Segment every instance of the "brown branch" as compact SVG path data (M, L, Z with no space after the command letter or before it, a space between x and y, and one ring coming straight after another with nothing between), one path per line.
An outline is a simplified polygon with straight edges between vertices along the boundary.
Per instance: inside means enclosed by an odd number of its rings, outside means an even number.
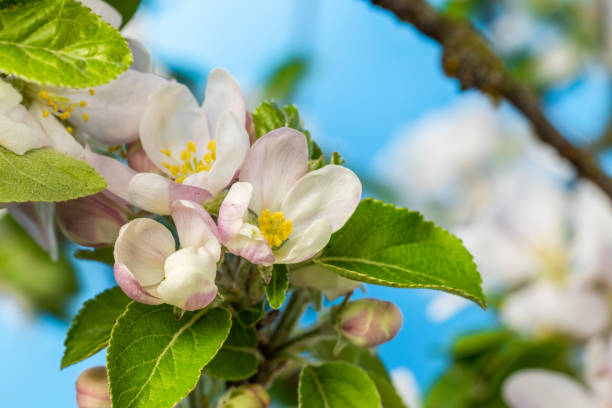
M503 97L518 109L531 123L538 138L555 149L559 155L570 162L580 176L594 182L612 199L612 179L608 177L591 155L573 145L554 127L541 110L537 97L529 88L513 79L507 72L503 63L492 51L486 42L468 22L453 19L438 12L424 0L371 0L373 4L392 12L402 21L410 23L424 34L434 39L442 45L443 51L442 64L447 75L458 79L462 89L476 88L496 98Z

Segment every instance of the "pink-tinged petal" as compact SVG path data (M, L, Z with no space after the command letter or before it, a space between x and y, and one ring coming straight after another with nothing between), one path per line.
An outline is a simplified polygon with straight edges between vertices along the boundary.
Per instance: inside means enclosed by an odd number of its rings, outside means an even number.
M181 308L185 310L197 310L205 307L214 300L217 290L215 283L217 264L217 258L204 248L190 248L182 248L168 257L164 263L165 279L157 286L157 291L164 302Z
M51 146L51 141L46 136L30 112L22 104L18 104L3 114L0 114L0 145L17 154L22 155L28 151L33 149L47 146Z
M319 219L314 222L305 230L298 234L292 234L286 242L278 249L274 251L275 257L275 263L284 264L290 264L302 262L310 258L323 249L328 243L332 233L332 228L329 222L325 219Z
M165 168L164 163L172 165L181 165L181 152L187 149L188 142L194 142L197 150L195 156L201 158L205 155L210 136L206 117L193 95L186 86L175 82L169 82L151 94L144 111L140 125L140 137L143 148L155 165L170 176L173 175ZM173 157L168 157L168 152Z
M153 72L153 68L152 59L150 53L142 43L136 39L132 38L125 38L131 50L133 58L133 62L130 68L136 71L145 73L149 73Z
M149 173L164 174L150 159L142 147L140 141L136 141L131 143L126 146L127 160L129 167L138 172Z
M30 112L37 122L46 136L50 141L50 143L54 150L60 151L77 157L82 154L84 149L66 129L55 115L49 115L45 118L42 113L48 108L38 101L35 100L30 107Z
M174 202L171 206L171 212L179 237L181 247L206 247L218 260L220 256L220 239L218 229L212 218L202 206L203 205L190 201L180 200Z
M220 238L223 243L227 242L237 234L244 223L248 212L249 203L251 199L253 187L248 183L244 182L238 182L233 184L221 205L219 211L218 222Z
M76 382L76 396L78 408L111 408L111 402L109 382L106 367L102 366L90 368L83 372L78 378Z
M61 229L65 236L77 244L90 247L103 247L111 245L115 242L120 229L129 219L130 210L125 202L106 189L99 193L89 196L56 204L56 218Z
M588 394L584 387L567 375L552 371L541 369L525 369L513 374L505 381L502 392L504 399L511 408L593 408L598 406L594 398Z
M208 119L211 133L215 131L218 125L218 121L223 113L228 111L234 114L239 121L241 127L245 128L246 114L246 105L244 97L236 80L226 71L220 68L215 68L209 74L206 85L204 102L202 108Z
M85 6L91 9L95 14L99 15L102 19L113 27L118 29L121 25L122 21L122 17L120 13L106 2L102 0L77 0Z
M159 222L146 218L138 218L123 226L116 241L114 251L115 263L126 267L135 278L141 286L145 287L158 284L164 277L163 265L167 257L175 251L175 242L171 232Z
M243 163L250 146L249 138L247 133L234 114L225 111L220 117L218 122L215 136L216 140L216 160L210 170L208 178L208 185L206 189L214 195L217 194L228 186Z
M329 165L311 172L298 180L289 191L282 203L281 209L286 218L290 219L295 233L301 232L315 221L321 219L327 220L332 226L333 233L342 227L354 212L361 198L362 188L361 183L356 175L350 170L344 167L335 165Z
M80 157L89 164L104 178L108 185L107 189L119 197L129 202L128 186L131 180L137 173L126 165L113 158L94 153L87 146Z
M39 245L48 252L53 260L57 259L58 253L58 246L54 223L55 203L31 202L24 203L16 203L8 205L8 211L13 217L29 234L35 241Z
M207 191L197 187L177 183L163 176L152 173L138 173L129 181L128 190L129 202L145 210L155 214L166 215L170 214L170 207L173 202L179 200L186 200L198 203L202 203L212 198L211 194Z
M132 274L127 266L122 264L116 263L114 266L114 275L117 283L128 297L140 303L155 305L163 303L161 299L153 295L148 291L144 289L133 274Z
M305 135L299 131L285 127L271 131L256 141L248 153L240 172L240 181L249 182L253 187L253 195L250 206L253 211L258 214L268 208L273 212L280 210L282 201L289 190L308 170L308 148Z
M69 99L74 103L78 104L83 100L87 106L75 108L70 119L73 126L103 144L116 145L132 142L138 139L140 122L150 94L157 89L170 82L156 74L139 72L135 70L129 69L116 79L109 83L94 89L95 93L91 95L88 89L74 90L59 88L50 88L50 92ZM87 113L87 120L82 116Z
M231 253L244 258L253 264L266 265L271 265L275 262L274 254L260 230L254 225L244 223L239 230L237 234L232 237L225 245Z

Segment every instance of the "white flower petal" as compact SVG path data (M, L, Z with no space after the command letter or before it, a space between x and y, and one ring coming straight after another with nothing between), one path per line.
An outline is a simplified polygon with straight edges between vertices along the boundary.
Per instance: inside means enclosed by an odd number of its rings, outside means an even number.
M225 112L220 117L218 122L215 136L216 140L216 160L210 169L207 190L216 195L228 185L234 177L242 165L250 146L249 137L243 125L241 125L235 115L229 112Z
M344 167L335 165L329 165L320 169L310 172L296 182L287 194L281 205L281 210L286 218L290 219L295 233L303 231L316 220L323 219L327 220L332 226L332 232L341 228L354 212L361 198L362 187L358 177L350 170Z
M216 270L216 258L204 248L183 248L169 256L164 263L165 279L157 286L157 291L164 302L181 308L185 310L196 310L204 308L214 300L218 289L215 284Z
M212 255L219 259L221 247L219 241L219 233L216 225L211 217L201 204L185 200L177 200L171 206L171 212L173 220L176 226L179 237L181 247L206 247Z
M204 102L202 108L207 116L211 134L216 130L218 121L223 113L228 111L233 113L239 121L241 127L245 127L246 115L246 104L239 86L234 78L226 71L220 68L215 68L209 74L206 85Z
M308 171L308 148L305 135L296 130L288 128L281 128L272 131L258 139L252 146L240 171L240 181L249 182L253 187L253 195L250 206L255 213L259 214L267 208L274 212L279 210L282 202L290 188Z
M344 277L335 272L315 264L311 264L291 272L290 277L290 281L293 286L313 288L324 292L327 298L331 301L357 288L361 283Z
M197 150L196 157L201 157L205 154L210 137L206 116L187 87L174 82L170 82L151 94L143 114L140 126L140 136L143 148L154 163L169 175L172 175L162 164L166 163L179 165L181 152L187 148L187 144L191 141L195 143ZM176 161L161 153L161 149L168 149Z
M11 110L19 104L22 100L22 96L10 83L0 80L0 114L6 113Z
M114 264L114 276L117 283L128 297L140 303L155 305L163 303L163 302L160 298L156 296L155 285L145 288L141 285L133 274L132 274L127 266L122 264Z
M158 284L164 277L164 270L163 266L166 258L175 251L175 243L171 232L159 222L146 218L137 218L122 227L116 241L114 251L115 263L126 267L142 287Z
M105 21L113 27L118 29L121 25L122 21L122 17L120 13L114 8L106 2L102 0L79 0L83 5L91 9L94 13L98 15Z
M125 38L131 50L133 57L133 62L130 68L139 72L143 72L151 73L153 70L152 58L149 52L146 48L139 40L132 38Z
M39 125L46 136L49 140L54 150L66 153L77 157L82 154L84 149L66 129L54 115L49 115L47 118L43 117L43 113L46 108L41 102L34 100L30 108L30 112Z
M92 152L87 146L82 153L81 158L94 168L105 180L108 185L107 189L119 197L127 201L130 201L128 191L128 187L131 180L137 173L127 166L115 159Z
M30 112L22 104L18 104L4 114L0 114L0 145L8 149L17 154L21 155L32 149L38 148L51 145L51 141L47 138L38 124Z
M128 192L129 202L140 208L155 214L167 215L170 214L170 206L174 201L181 200L188 200L198 203L202 203L212 198L209 192L200 188L177 183L163 176L152 173L137 173L130 181L128 187Z
M594 408L597 406L595 402L592 398L581 385L569 377L563 374L541 369L531 369L527 370L522 370L509 377L505 382L503 388L503 395L506 402L513 408Z
M116 79L107 84L93 89L95 93L91 95L88 89L75 90L60 88L50 88L49 92L69 99L74 103L78 104L82 101L86 101L86 107L75 108L70 118L70 122L92 138L102 143L110 145L117 145L132 142L138 139L140 122L150 94L157 89L169 82L165 79L152 73L144 73L129 69ZM86 122L83 114L89 115Z
M25 202L23 203L13 203L8 206L8 211L13 217L28 233L35 241L39 245L48 252L52 259L56 260L58 256L58 245L54 222L55 203L32 202Z
M279 249L274 251L275 259L275 263L290 264L302 262L310 258L325 247L326 244L328 243L332 233L332 227L328 220L324 219L318 219L312 223L309 227L299 234L292 234L286 242Z

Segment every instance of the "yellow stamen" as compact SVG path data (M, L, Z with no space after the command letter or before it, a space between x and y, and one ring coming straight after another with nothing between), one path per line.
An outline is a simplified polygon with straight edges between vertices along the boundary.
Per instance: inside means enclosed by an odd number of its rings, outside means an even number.
M204 155L204 160L208 165L212 160L213 158L211 153L208 153Z
M192 153L195 153L196 151L196 146L194 142L193 141L189 141L187 144L187 150Z
M85 112L82 116L84 121L87 122L88 122L89 118L89 115L86 113Z
M67 111L59 115L59 117L61 120L65 120L69 118L70 118L71 114L71 113Z
M181 159L182 161L186 161L190 159L191 157L191 152L189 150L185 150L181 152Z
M71 134L73 133L73 131L72 127L68 126L69 127L66 127L67 132Z
M66 111L71 113L73 110L73 108L72 107L68 107L67 106Z
M285 218L283 213L279 211L272 214L270 210L267 209L262 212L258 218L259 228L269 245L273 248L279 247L288 238L292 231L292 224L290 220Z
M44 110L42 116L44 117L42 118L46 118L48 117L50 113L49 110Z
M208 150L209 150L213 153L217 152L216 151L216 140L210 140L207 146Z
M80 106L81 107L85 107L87 106L87 102L83 100L79 102Z
M92 96L95 95L95 90L93 89L89 89L90 96L91 94Z
M166 156L170 158L171 157L171 153L169 149L161 149L160 152Z

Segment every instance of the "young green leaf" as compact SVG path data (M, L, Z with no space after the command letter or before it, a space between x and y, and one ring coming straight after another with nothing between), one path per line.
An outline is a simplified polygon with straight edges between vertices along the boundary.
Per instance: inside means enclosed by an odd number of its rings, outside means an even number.
M112 331L107 358L107 365L113 406L124 408L142 407L151 408L167 408L172 407L188 394L196 385L202 369L217 353L228 336L231 325L231 316L228 311L220 308L185 313L179 321L175 317L173 307L169 305L152 306L134 302L130 304L126 310L118 319Z
M242 324L246 326L253 326L262 319L265 315L265 302L263 301L259 302L239 311L237 317Z
M459 295L474 301L484 308L487 304L481 288L482 280L470 253L466 249L458 238L430 222L424 221L421 214L370 199L362 201L352 216L340 230L333 234L327 247L315 262L348 278L369 283L387 286L410 288L427 288L440 290Z
M87 358L107 346L112 329L117 319L125 310L131 300L119 287L114 287L103 292L86 302L75 317L67 334L65 342L65 350L61 365L61 369L74 364Z
M135 13L141 1L139 0L104 0L121 14L122 18L122 22L121 27L125 26L131 19Z
M300 376L299 391L299 408L381 408L381 401L373 382L363 370L353 365L343 362L332 362L316 366L308 366L304 367Z
M275 264L273 268L271 280L266 287L266 297L271 308L275 309L279 309L285 301L286 293L289 286L289 271L287 265L281 264Z
M45 311L61 317L66 315L65 307L67 302L77 291L77 284L72 264L60 253L59 260L53 261L48 253L37 244L26 231L9 216L0 217L0 285L4 290L17 295L36 312Z
M231 330L229 336L221 349L210 363L206 366L205 371L216 378L235 381L244 379L249 377L256 373L259 363L257 345L256 332L255 328L243 325L237 318L233 318Z
M368 375L376 387L378 393L381 399L381 404L383 408L408 408L398 393L394 386L390 381L375 374L368 372Z
M62 153L46 148L32 150L20 156L0 146L0 202L12 202L41 201L48 202L69 200L94 194L104 189L107 185L105 181L93 168L83 161Z
M46 0L25 2L0 10L0 72L14 75L23 79L41 84L79 88L99 86L114 79L132 64L132 56L126 41L117 31L89 9L75 0Z
M74 258L81 260L95 261L103 263L112 266L114 263L114 249L111 245L110 247L99 248L89 249L79 249L74 252Z

